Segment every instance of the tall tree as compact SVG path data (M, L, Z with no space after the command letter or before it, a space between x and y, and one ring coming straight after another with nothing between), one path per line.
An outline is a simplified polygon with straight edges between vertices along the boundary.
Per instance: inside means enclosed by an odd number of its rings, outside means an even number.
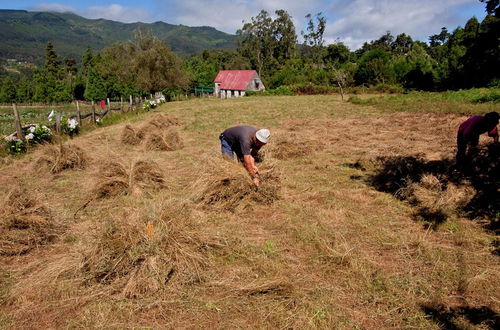
M274 51L274 57L278 62L282 67L286 61L293 58L295 55L296 50L297 38L294 25L292 21L291 16L284 10L276 10L275 13L277 17L272 24L272 31L275 44Z
M306 49L308 54L312 59L314 63L319 65L321 61L322 57L322 53L324 41L324 37L323 37L326 27L326 20L321 11L315 15L316 20L316 24L311 14L308 14L305 16L308 20L307 29L307 33L300 31L304 39L304 45Z
M273 21L266 10L262 10L257 16L251 18L251 22L244 24L242 28L237 31L239 38L239 52L244 56L248 58L261 77L263 72L271 68L277 64L277 62L273 55L274 55L275 44L273 34Z
M50 74L56 77L59 75L60 62L59 57L56 53L53 46L52 42L48 41L46 45L45 54L45 58L44 67L48 72Z

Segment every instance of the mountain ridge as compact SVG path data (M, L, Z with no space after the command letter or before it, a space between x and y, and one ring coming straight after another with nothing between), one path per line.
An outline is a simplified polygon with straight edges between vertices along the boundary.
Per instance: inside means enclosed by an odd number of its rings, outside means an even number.
M33 12L21 10L0 9L0 58L7 59L9 58L39 63L43 60L46 42L51 41L54 45L56 52L62 57L69 57L79 61L88 45L96 52L107 46L119 42L124 42L133 38L134 31L139 30L149 31L155 36L169 44L172 50L182 56L193 54L206 49L232 49L236 47L236 35L228 34L209 26L190 27L183 25L175 25L161 21L150 23L137 22L133 23L125 23L104 19L88 19L70 12L61 13L57 12Z

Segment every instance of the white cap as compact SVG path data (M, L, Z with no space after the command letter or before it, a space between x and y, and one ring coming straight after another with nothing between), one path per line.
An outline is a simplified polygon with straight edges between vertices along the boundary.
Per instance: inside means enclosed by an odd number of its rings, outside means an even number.
M269 140L270 135L270 131L267 129L261 129L256 132L256 137L260 142L265 143L267 144Z

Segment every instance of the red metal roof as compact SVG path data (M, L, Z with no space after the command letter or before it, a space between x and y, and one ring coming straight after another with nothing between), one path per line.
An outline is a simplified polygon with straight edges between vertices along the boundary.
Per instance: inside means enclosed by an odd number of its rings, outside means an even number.
M220 70L213 82L221 83L220 89L235 90L246 90L248 85L253 78L258 76L256 70Z

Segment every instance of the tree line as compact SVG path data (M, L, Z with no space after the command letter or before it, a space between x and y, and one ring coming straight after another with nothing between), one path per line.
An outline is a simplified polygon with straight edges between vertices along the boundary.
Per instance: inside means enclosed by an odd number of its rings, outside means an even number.
M15 102L39 102L50 103L71 101L75 99L83 100L118 99L124 95L146 95L162 90L167 96L192 91L195 86L211 86L218 70L257 69L266 87L273 89L288 86L307 84L321 86L354 86L393 85L408 89L435 91L499 85L500 55L500 13L498 0L479 0L485 3L488 15L480 22L474 17L469 19L463 27L458 27L451 32L444 28L436 34L429 36L429 42L416 41L404 32L394 37L389 30L377 40L365 42L361 48L351 51L342 41L326 45L324 38L326 19L322 13L306 15L307 21L306 31L300 31L304 42L299 45L296 30L291 17L285 10L276 10L273 17L264 9L237 31L239 45L233 50L207 50L183 60L171 50L168 45L148 33L136 31L134 39L128 42L111 45L98 52L87 49L79 62L70 58L61 59L51 42L47 42L43 66L23 70L20 75L1 71L0 103Z

